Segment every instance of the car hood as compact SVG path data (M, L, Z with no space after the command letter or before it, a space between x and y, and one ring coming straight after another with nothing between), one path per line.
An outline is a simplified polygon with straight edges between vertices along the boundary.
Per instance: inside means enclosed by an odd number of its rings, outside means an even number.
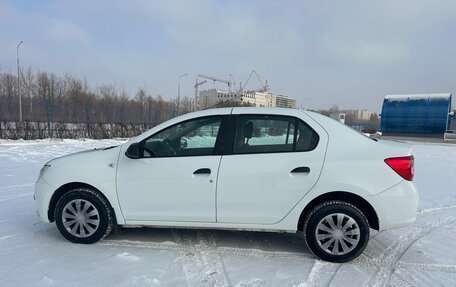
M57 157L47 162L45 165L55 163L58 161L76 158L85 155L91 154L91 156L105 151L112 150L117 150L121 147L119 146L112 146L108 147L102 148L97 148L86 150L81 151L69 154L63 156Z

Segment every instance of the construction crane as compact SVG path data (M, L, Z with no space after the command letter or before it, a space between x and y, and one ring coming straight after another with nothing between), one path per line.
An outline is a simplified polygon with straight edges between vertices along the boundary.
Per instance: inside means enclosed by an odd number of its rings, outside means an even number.
M203 84L207 82L207 80L206 80L199 82L198 83L198 78L196 78L195 85L194 84L195 92L195 99L199 98L198 97L198 87Z
M262 77L254 70L252 70L244 84L245 85L240 84L240 92L241 94L244 90L253 74L255 74L256 77L261 86L262 87L254 91L261 92L265 92L269 91L269 86L267 80Z
M231 89L234 84L233 79L232 81L231 74L229 80L222 79L214 77L201 74L199 74L198 77L211 80L215 82L220 82L224 83L228 85L228 90L230 95L231 93Z

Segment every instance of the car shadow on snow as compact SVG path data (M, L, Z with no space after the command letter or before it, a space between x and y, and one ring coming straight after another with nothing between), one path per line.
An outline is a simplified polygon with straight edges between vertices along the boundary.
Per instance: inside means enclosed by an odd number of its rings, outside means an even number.
M142 227L144 228L124 228L119 233L113 234L104 239L107 241L132 242L147 244L148 243L158 244L162 243L165 245L171 243L179 244L200 245L210 244L214 248L222 247L244 249L252 249L270 252L284 252L310 254L309 250L302 235L294 233L253 232L249 231L216 230L198 229L159 228ZM182 242L181 238L185 239Z

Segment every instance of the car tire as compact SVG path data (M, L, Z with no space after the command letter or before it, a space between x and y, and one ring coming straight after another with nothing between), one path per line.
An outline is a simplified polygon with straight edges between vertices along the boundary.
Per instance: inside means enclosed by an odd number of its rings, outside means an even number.
M111 208L107 200L100 193L88 188L77 188L63 195L57 202L54 215L55 215L56 224L61 234L68 240L74 243L90 244L98 241L109 235L113 227L113 221Z
M358 208L351 204L341 201L328 201L318 205L310 212L305 221L303 230L306 243L313 254L323 260L337 263L341 263L349 261L357 257L363 252L367 245L370 234L369 224L365 216Z

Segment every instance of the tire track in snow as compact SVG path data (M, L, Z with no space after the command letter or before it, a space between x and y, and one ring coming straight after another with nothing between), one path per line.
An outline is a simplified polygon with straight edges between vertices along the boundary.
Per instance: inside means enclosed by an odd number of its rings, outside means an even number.
M342 265L341 263L339 266L338 264L338 266L331 276L331 277L328 283L328 286L332 286L331 285L335 278Z
M413 287L413 285L412 285L401 278L397 276L393 276L390 281L389 284L390 286L401 287Z
M435 213L439 211L451 209L456 209L456 205L451 205L453 206L446 206L431 208L420 210L418 213L418 215L422 215L431 213Z
M217 247L212 251L222 254L245 256L270 258L296 260L315 261L316 258L309 254L292 252L272 251L265 251L257 249L230 247ZM188 247L178 242L177 244L173 243L168 243L146 242L142 241L120 240L112 240L106 239L96 244L103 246L108 246L124 248L141 248L146 249L169 250L186 251ZM190 247L198 251L206 248L201 246L200 244L196 244Z
M275 251L265 251L257 249L230 247L217 247L211 233L203 231L197 233L197 241L192 241L187 231L172 231L177 243L166 242L162 243L125 240L103 240L99 245L130 248L141 248L163 250L173 250L182 251L187 257L184 261L184 270L191 286L210 285L203 275L196 279L194 273L214 275L212 269L208 268L209 256L217 256L215 263L219 265L215 270L220 270L217 276L223 275L214 282L225 282L225 285L214 285L218 286L229 286L230 282L227 277L221 254L233 255L272 259L284 259L311 262L317 261L312 255L303 253ZM354 266L361 267L360 271L369 278L367 282L369 286L379 286L391 284L402 286L410 285L394 274L394 270L398 268L415 271L435 271L449 273L456 273L456 265L410 263L399 261L403 254L418 240L427 234L437 229L456 221L455 217L450 216L443 219L431 221L423 226L415 226L413 230L399 238L383 252L379 259L360 257L349 263ZM431 215L440 211L456 208L456 206L445 206L447 207L431 208L420 211L417 215L424 216ZM329 284L333 281L343 264L331 264L334 273L330 279ZM318 276L322 269L317 268L312 277ZM194 268L195 264L199 268ZM204 254L205 260L201 254Z
M431 232L440 228L456 222L456 216L449 216L442 219L434 220L422 225L413 226L411 231L408 232L400 237L387 248L383 252L379 259L371 259L368 261L373 262L384 263L377 266L379 270L372 276L368 280L366 286L381 286L388 285L394 272L398 268L407 268L415 270L418 269L427 268L427 271L436 271L452 273L456 273L456 266L449 265L425 264L411 263L399 262L402 257L411 246L418 240Z
M399 260L395 263L387 261L380 261L373 259L364 259L361 261L366 261L370 263L370 269L368 266L367 270L361 269L360 271L365 275L371 279L372 273L370 272L375 272L375 269L380 268L393 268L393 274L395 269L400 268L410 269L414 270L431 271L437 271L449 273L456 273L456 266L448 265L428 264L424 264L399 262ZM444 210L452 209L456 209L456 205L451 206L446 206L434 208L424 209L418 212L417 215L426 215L435 213ZM335 268L331 277L327 286L331 286L337 274L344 264L333 264L331 268ZM392 286L410 286L409 284L404 282L398 277L396 276L394 280L395 282ZM371 240L384 232L377 232L369 239ZM406 249L408 250L413 244L413 243ZM348 263L354 265L362 265L358 264ZM322 270L319 269L317 272ZM399 282L402 282L400 285Z
M25 183L27 184L12 185L8 186L4 186L0 187L0 190L6 190L18 188L29 187L34 185L34 183Z
M399 268L408 269L416 271L434 271L448 273L456 273L456 265L438 264L433 264L415 263L399 261L390 260L386 260L370 259L365 258L361 259L355 259L356 262L351 262L348 264L353 265L364 266L372 268L390 268L395 269Z
M196 236L192 235L189 231L173 230L173 235L177 243L184 245L186 248L183 261L185 273L190 286L213 286L218 287L229 286L231 285L226 275L224 264L216 248L215 240L210 232L206 231L197 231Z
M197 286L208 286L205 281L204 270L205 269L203 261L202 261L200 252L194 248L191 240L189 236L187 231L176 230L172 230L173 236L177 244L181 245L185 248L182 253L183 256L181 260L182 260L183 267L187 282L190 287Z
M271 259L277 259L300 260L304 260L309 262L313 262L316 258L311 255L304 254L292 252L286 252L276 251L278 252L270 251L265 251L257 249L240 248L232 247L218 247L217 250L219 253L232 255L247 256L256 257L260 257Z
M210 280L210 286L232 286L227 276L224 264L222 259L220 255L217 250L215 239L212 234L208 231L198 231L197 236L198 242L201 247L201 251L200 251L207 274Z
M30 193L26 193L16 194L16 195L3 198L0 198L0 202L2 202L15 199L23 197L33 196L33 193L28 192Z
M0 238L0 242L6 239L16 236L16 234L12 234L10 235L1 236Z
M114 247L125 248L132 248L147 249L166 250L170 250L185 251L187 247L182 244L166 242L167 243L151 242L138 241L128 240L112 240L106 239L96 243L97 245Z
M338 264L324 261L317 259L315 259L312 268L309 273L306 281L293 286L301 286L305 287L310 286L314 287L321 286L330 286L331 283L337 271L342 264ZM332 274L330 277L323 275L326 274Z
M177 243L165 243L149 242L125 240L106 240L106 239L96 244L102 246L125 248L156 249L154 250L170 250L188 252L189 250L199 252L203 251L221 254L245 256L272 259L284 259L311 262L315 262L316 258L311 255L293 252L271 251L265 251L256 249L229 247L212 247L208 248L199 244L196 244L188 246L188 243L181 242L181 240L176 240ZM413 263L391 260L385 260L366 258L358 258L348 264L355 266L367 267L372 269L379 268L399 268L415 270L430 271L438 271L448 273L456 273L456 265L435 264ZM344 266L344 264L331 264L331 266L338 267Z

